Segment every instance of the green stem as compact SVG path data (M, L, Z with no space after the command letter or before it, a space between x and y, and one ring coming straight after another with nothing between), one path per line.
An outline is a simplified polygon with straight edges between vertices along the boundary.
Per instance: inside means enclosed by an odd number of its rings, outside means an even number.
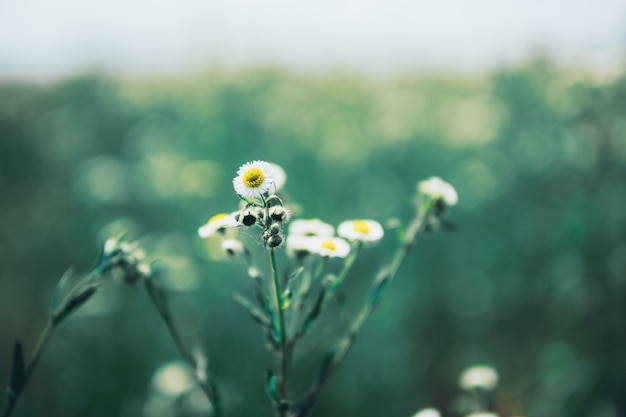
M30 362L27 367L20 385L12 394L9 398L6 408L1 416L5 417L10 417L16 403L41 357L51 334L55 327L55 325L52 320L49 320L41 334L33 351Z
M270 259L273 277L273 284L276 297L277 308L279 319L281 338L281 376L279 388L282 400L286 400L287 396L287 384L288 362L288 354L286 334L286 330L284 314L282 298L276 263L275 253L274 249L269 249Z
M363 326L378 306L377 302L368 302L363 307L355 319L347 336L343 338L335 350L331 352L328 361L325 365L314 388L300 408L292 417L305 417L311 412L324 385L337 368L345 356L352 346ZM423 226L424 220L428 212L429 206L423 204L419 204L419 209L413 218L407 229L401 246L397 249L391 262L387 270L382 269L377 278L387 279L387 285L394 277L406 258L415 241L417 235ZM379 283L377 280L374 285Z
M335 293L337 288L342 284L350 271L359 254L362 247L362 241L357 241L354 245L353 249L348 256L345 261L341 271L337 276L333 284L332 291L329 292L327 297L324 300L322 308L322 312L325 309L332 299Z

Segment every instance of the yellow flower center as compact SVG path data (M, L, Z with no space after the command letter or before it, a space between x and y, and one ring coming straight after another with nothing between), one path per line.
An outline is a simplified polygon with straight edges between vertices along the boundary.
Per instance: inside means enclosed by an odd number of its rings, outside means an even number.
M355 220L353 224L353 227L354 231L362 234L366 234L370 232L370 229L364 220Z
M264 174L262 170L256 167L252 167L247 170L242 176L242 181L245 186L251 188L255 188L259 187L262 183L264 179Z
M220 213L213 216L208 220L208 224L214 223L214 222L223 218L227 217L227 214L225 213Z
M326 240L321 243L321 247L329 250L334 251L336 250L336 246L334 242L331 240Z

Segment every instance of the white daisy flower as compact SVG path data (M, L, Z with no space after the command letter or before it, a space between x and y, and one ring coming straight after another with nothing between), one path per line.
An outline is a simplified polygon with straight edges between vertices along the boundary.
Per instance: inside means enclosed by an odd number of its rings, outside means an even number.
M380 240L383 236L384 232L381 224L373 220L352 220L342 222L338 227L337 231L338 235L351 241L359 240L360 241L375 241Z
M417 187L419 192L433 199L441 199L449 206L455 205L458 201L458 195L454 187L450 184L437 177L432 177L427 180L420 181Z
M217 214L210 218L206 224L202 226L198 229L198 235L203 238L206 238L212 236L218 232L224 232L228 228L240 227L238 226L242 225L235 219L236 212L228 214L226 213L221 213Z
M259 198L270 190L274 182L274 174L271 165L266 161L258 161L249 162L241 166L237 171L237 175L233 180L233 186L237 194L245 198Z
M337 257L344 258L350 253L350 244L344 239L332 237L314 237L310 239L310 243L308 249L311 252L324 257Z
M292 255L297 252L311 252L310 247L314 238L315 237L295 234L288 234L286 241L286 249L288 254Z
M487 366L472 366L463 371L459 379L459 384L463 389L470 390L474 388L481 388L487 390L492 390L498 384L498 374L494 368Z
M227 239L222 242L221 246L223 251L230 257L235 257L244 254L245 248L242 242L236 239Z
M419 411L412 416L413 417L441 417L440 413L437 409L433 408L426 408Z
M286 173L283 168L279 165L274 163L268 163L271 167L274 177L274 192L277 192L281 190L286 182L287 177Z
M334 228L332 225L325 223L318 219L298 219L291 222L289 228L289 235L311 236L315 236L330 237L334 235Z

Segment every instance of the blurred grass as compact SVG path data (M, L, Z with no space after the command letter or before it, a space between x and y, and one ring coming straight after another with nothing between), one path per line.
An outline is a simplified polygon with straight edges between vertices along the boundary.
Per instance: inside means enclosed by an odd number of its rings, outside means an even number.
M271 415L263 390L263 371L272 364L258 328L231 298L232 293L250 288L241 264L211 260L211 244L198 240L195 229L215 213L235 209L237 201L230 184L238 165L254 158L277 162L288 172L288 202L300 206L300 217L318 217L335 224L347 218L407 218L416 181L436 174L451 182L459 190L460 202L451 215L459 230L421 241L346 360L323 394L316 416L409 416L420 407L435 406L454 416L458 373L473 363L491 363L502 375L496 403L501 416L626 416L626 335L622 319L626 316L626 78L597 82L590 76L542 60L485 75L407 74L382 79L347 73L303 75L272 68L238 71L212 71L186 79L120 80L101 75L86 75L47 84L5 81L0 87L0 384L7 384L11 343L20 337L29 353L42 327L53 286L68 266L87 269L104 237L125 230L168 266L167 283L172 290L176 319L187 336L197 336L210 353L211 367L224 388L229 415ZM160 365L178 356L143 292L109 284L80 317L73 317L54 338L15 415L112 415L173 415L146 407L151 376ZM394 246L392 230L378 249L370 249L344 287L349 315L359 305L375 267ZM298 352L304 376L313 373L342 323L327 319ZM293 391L304 395L309 385L303 377Z

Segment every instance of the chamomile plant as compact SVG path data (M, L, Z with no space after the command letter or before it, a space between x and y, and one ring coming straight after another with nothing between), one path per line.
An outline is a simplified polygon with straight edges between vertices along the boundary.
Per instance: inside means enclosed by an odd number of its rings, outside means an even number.
M232 181L233 188L240 201L233 211L214 214L197 230L200 238L217 239L228 258L243 259L252 284L252 300L238 293L233 296L260 326L268 349L275 355L276 361L265 373L265 387L277 417L305 417L311 414L323 388L350 349L367 320L376 309L387 286L394 278L420 233L436 231L440 226L451 228L447 210L458 202L458 195L451 185L436 177L418 183L414 214L399 233L390 234L398 237L397 249L371 278L371 287L358 313L352 318L346 334L334 341L319 365L319 369L306 394L297 396L290 383L294 369L294 354L299 341L313 328L351 272L363 247L377 244L385 235L384 227L374 219L347 219L336 227L320 219L292 219L292 213L284 203L280 192L286 181L286 173L278 165L258 160L241 165ZM192 350L184 343L169 306L167 291L160 280L161 265L147 261L147 255L136 242L130 243L121 237L105 241L92 269L76 280L71 272L62 277L54 293L48 322L27 363L21 342L15 341L8 394L2 417L10 416L44 351L48 340L55 329L96 294L104 278L110 277L117 282L135 287L143 286L167 329L183 361L167 371L185 375L185 386L195 386L209 401L211 415L218 417L224 415L218 384L208 368L208 359L198 344ZM279 269L277 254L280 250L285 252L288 263ZM264 254L265 259L258 259L258 254Z
M283 169L275 164L258 160L242 164L233 180L234 191L241 201L239 209L233 212L214 215L197 230L200 238L221 239L221 247L229 257L243 259L252 282L254 297L250 299L240 294L235 294L234 299L244 307L261 328L267 347L276 355L275 365L266 372L266 391L278 417L303 417L311 415L323 387L346 355L367 320L377 307L388 284L394 278L420 232L433 232L442 225L450 226L447 216L448 208L458 203L458 195L451 185L437 177L418 182L414 214L400 234L398 246L389 263L381 265L378 272L372 277L371 289L358 314L354 317L347 333L330 348L320 364L318 373L306 395L296 398L291 384L294 356L298 341L312 329L350 273L363 247L374 245L386 235L382 224L372 219L348 219L335 226L316 218L296 219L285 205L279 192L287 179ZM286 251L288 264L278 269L278 251ZM266 260L257 259L258 252L265 252ZM268 265L266 272L260 265ZM330 258L340 259L331 263ZM339 269L332 269L339 262Z

